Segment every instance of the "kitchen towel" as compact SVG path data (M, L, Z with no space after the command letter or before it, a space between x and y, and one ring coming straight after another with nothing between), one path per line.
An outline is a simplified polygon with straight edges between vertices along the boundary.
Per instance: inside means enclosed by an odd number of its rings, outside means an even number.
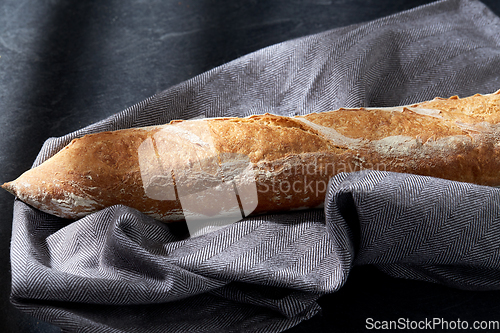
M498 211L500 196L498 189L425 177L374 171L363 171L335 176L329 184L325 208L246 218L219 230L189 239L182 225L160 223L126 206L114 206L76 221L64 220L38 211L19 201L15 201L11 250L13 304L23 311L60 327L68 332L281 332L319 313L318 297L341 289L354 265L373 264L392 276L428 281L471 290L498 289L500 278L498 265L500 236ZM62 137L47 140L33 165L38 165L75 138L89 133L165 123L173 119L187 119L196 117L245 116L267 112L290 116L347 107L404 105L434 98L493 92L500 88L500 19L480 2L472 0L449 0L437 2L370 22L345 27L276 44L232 61L155 95L109 118Z

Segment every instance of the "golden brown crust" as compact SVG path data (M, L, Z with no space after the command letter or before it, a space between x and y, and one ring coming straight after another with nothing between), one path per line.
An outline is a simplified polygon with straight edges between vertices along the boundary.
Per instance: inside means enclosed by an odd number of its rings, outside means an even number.
M307 131L304 125L291 118L268 114L263 115L253 116L248 118L216 119L209 121L209 125L212 131L216 150L222 153L236 153L248 156L252 163L256 163L260 161L270 161L278 159L288 155L297 155L312 152L325 152L330 150L329 141L322 137Z
M423 141L427 141L431 136L435 138L466 134L466 132L457 125L449 121L447 122L440 118L423 115L414 112L407 108L403 108L402 112L396 111L372 110L366 110L362 108L360 109L345 109L317 114L311 114L304 117L306 119L314 123L327 127L335 128L341 134L351 138L358 138L368 140L377 140L390 136L403 135L415 138L420 137ZM334 117L330 114L335 111Z
M322 206L328 181L334 174L371 169L411 173L492 186L500 186L500 156L499 152L500 92L488 95L476 95L461 99L455 96L447 99L440 98L403 107L346 109L294 117L286 117L267 114L241 118L219 118L191 121L174 121L167 125L93 134L74 140L58 153L39 166L26 172L17 179L2 186L26 202L44 211L67 218L78 218L95 211L117 204L125 204L163 221L181 220L188 211L182 207L179 196L187 195L195 197L204 214L214 215L227 208L222 201L218 208L209 209L214 200L225 201L217 192L201 194L206 188L217 188L223 182L238 180L244 187L255 183L257 194L257 207L253 210L254 214L266 212L317 207ZM176 189L165 197L164 189ZM197 214L195 206L190 213Z
M498 124L500 121L500 89L496 92L486 96L478 94L465 98L460 99L458 96L453 96L449 98L436 98L432 100L412 105L413 107L422 108L437 109L441 111L442 116L448 119L458 121L474 124L474 123L487 122L491 124Z

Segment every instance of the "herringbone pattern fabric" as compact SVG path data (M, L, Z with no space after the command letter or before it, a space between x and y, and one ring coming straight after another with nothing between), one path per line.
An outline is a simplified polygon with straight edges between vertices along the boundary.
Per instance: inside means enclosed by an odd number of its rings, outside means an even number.
M60 219L37 211L19 201L15 203L11 257L12 265L12 301L17 307L41 319L58 325L68 332L282 332L319 312L316 300L323 294L337 291L343 285L353 265L375 264L387 273L400 277L430 281L466 289L494 289L499 287L499 191L495 189L423 177L377 172L340 174L331 181L325 209L253 217L197 238L183 238L183 231L172 225L164 225L124 206L114 206L74 222ZM325 111L343 107L402 105L442 96L490 93L500 88L500 20L478 1L450 0L436 3L375 21L334 30L274 45L226 64L158 94L110 118L63 137L47 140L34 164L39 164L77 136L100 131L165 123L175 118L238 116L269 112L283 116Z
M341 174L333 178L330 184L326 210L326 217L331 237L338 237L342 227L357 234L346 238L352 240L350 246L354 266L372 264L390 274L399 277L424 280L437 283L441 283L463 289L500 289L500 189L413 175L367 171L351 174Z

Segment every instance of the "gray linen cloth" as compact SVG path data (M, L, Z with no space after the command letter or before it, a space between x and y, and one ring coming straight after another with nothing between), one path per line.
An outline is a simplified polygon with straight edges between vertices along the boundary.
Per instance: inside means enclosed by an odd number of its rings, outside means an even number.
M188 238L181 227L159 223L126 206L114 206L76 221L64 220L38 211L19 201L15 201L11 252L12 272L12 301L19 309L72 332L281 332L320 312L317 300L322 295L340 290L353 265L374 264L393 276L430 281L464 289L498 289L500 280L500 190L492 188L409 175L366 171L335 176L330 182L324 210L301 211L248 218L200 237ZM452 0L438 2L374 21L324 32L271 46L228 63L160 93L110 118L63 137L48 139L34 165L47 159L75 137L94 132L165 123L173 119L222 116L245 116L267 112L289 116L349 107L402 105L442 96L490 93L500 88L500 20L479 1Z

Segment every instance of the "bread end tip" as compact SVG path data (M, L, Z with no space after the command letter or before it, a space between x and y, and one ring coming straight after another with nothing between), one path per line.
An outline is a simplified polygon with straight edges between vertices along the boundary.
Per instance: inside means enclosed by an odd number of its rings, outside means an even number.
M1 188L3 188L4 189L10 193L14 195L15 195L14 189L13 182L7 182L3 184L2 183Z

